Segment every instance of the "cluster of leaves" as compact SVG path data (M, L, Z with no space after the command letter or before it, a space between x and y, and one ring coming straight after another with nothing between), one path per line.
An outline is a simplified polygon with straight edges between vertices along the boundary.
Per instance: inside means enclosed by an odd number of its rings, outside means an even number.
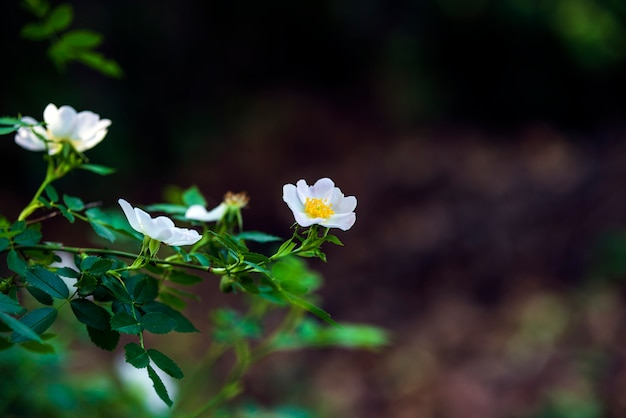
M94 345L105 350L116 350L121 334L135 335L139 341L126 344L124 348L127 362L139 369L146 369L158 395L170 406L173 402L154 367L179 380L185 375L177 363L159 350L144 346L144 333L199 332L183 312L189 292L181 291L181 286L194 286L212 275L221 277L219 288L222 292L250 295L257 317L244 319L231 311L215 311L214 341L226 350L231 348L239 353L241 373L233 374L238 378L223 387L232 388L254 360L273 351L311 346L334 346L373 348L384 343L384 334L372 327L338 326L327 312L320 308L315 293L321 282L297 256L326 258L320 247L326 242L341 244L337 237L314 226L302 232L295 228L292 237L278 245L280 238L258 231L239 230L241 213L227 214L217 224L194 223L203 229L203 239L189 249L169 247L167 256L96 248L78 248L43 241L42 224L50 215L59 214L72 224L77 220L88 222L99 236L113 242L122 235L139 243L144 238L133 230L119 212L87 205L79 198L60 194L49 184L38 198L39 210L47 214L32 221L0 221L0 252L6 255L8 274L1 280L0 307L0 347L7 348L17 343L36 352L50 352L53 348L46 341L54 336L48 332L58 316L58 311L68 305L78 322L82 324ZM271 306L288 308L297 313L298 321L290 321L254 352L241 341L262 336L261 319ZM193 204L206 204L206 200L195 186L181 192L177 202L153 205L150 209L159 209L182 221L184 209ZM51 266L60 261L59 250L74 254L74 266ZM268 256L248 249L251 242L273 248ZM308 311L327 323L323 326L301 316ZM40 305L27 309L23 292ZM74 284L69 289L66 280L72 280Z
M118 78L122 77L123 71L117 62L106 57L95 49L103 43L103 36L95 31L84 29L70 29L73 19L73 9L71 5L66 3L53 7L46 0L24 0L24 7L37 18L37 21L27 24L22 28L21 36L34 41L49 40L50 44L48 51L48 55L59 71L63 71L70 62L74 61L79 62L107 76Z

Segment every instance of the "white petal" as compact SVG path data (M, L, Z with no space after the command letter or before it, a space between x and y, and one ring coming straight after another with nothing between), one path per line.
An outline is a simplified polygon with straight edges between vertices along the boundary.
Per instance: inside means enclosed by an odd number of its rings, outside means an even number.
M191 245L199 241L202 237L198 232L192 229L178 228L172 228L172 237L166 241L162 241L169 245L177 246L186 245Z
M216 207L211 210L212 211L208 211L201 205L193 205L188 208L184 216L188 219L202 221L207 222L219 221L223 217L227 210L227 204L221 203Z
M74 131L76 123L76 110L70 106L62 106L58 109L49 105L44 112L44 119L46 122L48 129L55 138L60 139L66 139L71 137Z
M143 234L144 233L138 220L135 212L130 204L125 200L120 198L118 201L129 223L134 230Z
M324 218L312 218L303 212L297 211L293 211L294 217L296 221L300 226L305 227L312 226L310 225L316 224L320 224L323 219Z
M351 228L354 224L356 220L356 214L352 212L352 213L341 214L332 216L328 219L321 223L324 226L331 228L338 228L345 231Z
M304 207L303 202L298 195L298 190L295 185L289 184L283 185L283 199L284 201L292 211L303 211Z
M45 151L45 146L44 142L35 135L30 129L26 128L19 128L16 134L15 138L15 142L23 148L33 151Z
M356 197L352 196L348 196L341 199L336 203L332 207L335 213L340 214L346 213L354 211L357 205L357 201Z
M311 190L309 186L307 184L305 180L301 179L296 183L297 195L298 198L302 204L305 202L307 197L312 197Z
M310 188L311 197L323 199L330 199L335 188L334 183L330 178L321 178L312 186Z

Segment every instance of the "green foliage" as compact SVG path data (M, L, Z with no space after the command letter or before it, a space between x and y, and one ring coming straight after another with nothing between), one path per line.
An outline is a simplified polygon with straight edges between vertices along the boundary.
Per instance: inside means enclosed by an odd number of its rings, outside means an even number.
M48 165L45 177L32 199L13 222L0 215L0 253L5 259L8 276L0 280L0 349L9 350L16 346L42 355L54 352L54 324L66 312L95 346L113 352L125 333L124 357L126 362L146 375L159 398L168 406L175 407L175 398L168 390L163 378L183 379L185 374L174 359L147 344L149 334L195 333L200 331L183 313L188 299L198 299L196 286L210 281L214 289L240 298L248 310L243 313L231 308L210 308L209 313L212 323L210 357L216 361L230 351L235 359L230 375L192 416L215 413L243 390L242 378L252 364L275 351L311 347L340 347L352 349L376 349L388 343L387 334L378 328L359 324L340 325L323 309L317 292L322 284L322 277L307 266L306 259L317 258L327 261L321 246L328 244L343 245L328 229L315 225L303 230L296 226L287 240L258 230L244 231L241 210L249 198L245 195L226 194L226 213L216 222L192 221L184 217L187 207L198 204L206 205L207 200L196 186L170 193L171 200L147 207L176 215L176 220L202 232L184 232L199 238L184 245L166 245L168 234L178 234L182 228L170 226L173 222L144 213L132 222L118 209L91 207L80 198L59 192L55 182L74 169L85 169L96 175L108 175L111 170L87 163L87 157L66 142L57 152L44 157ZM69 228L80 221L89 224L98 236L112 243L122 236L121 249L77 247L44 239L42 224L56 214L68 223L67 240L73 239ZM31 1L31 10L44 20L23 31L33 39L67 29L72 20L71 7L50 8L43 2ZM101 39L93 33L66 33L61 39L84 48L96 47ZM6 125L5 134L25 126L16 118L0 118L0 127ZM266 318L271 313L284 317L279 326L270 326Z
M52 7L46 0L26 0L23 5L38 19L34 22L28 23L21 29L21 36L26 39L37 41L49 40L50 44L48 51L48 55L58 70L63 71L70 62L79 62L107 76L118 78L123 77L123 71L117 62L107 58L96 50L103 42L103 36L96 32L84 29L70 29L74 19L74 13L71 4L65 3ZM81 168L100 170L96 167L86 167ZM9 132L0 129L0 134Z

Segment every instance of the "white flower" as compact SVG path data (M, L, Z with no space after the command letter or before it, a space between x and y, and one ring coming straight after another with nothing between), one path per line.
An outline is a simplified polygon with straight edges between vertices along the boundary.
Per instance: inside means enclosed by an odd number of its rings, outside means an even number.
M30 128L20 127L15 137L15 142L23 148L33 151L46 151L46 142L49 155L56 154L61 151L64 142L69 142L78 152L83 152L92 148L103 140L108 131L107 129L112 122L108 119L100 119L99 115L90 111L77 112L73 107L65 105L58 108L52 102L45 107L43 115L45 127L40 125ZM29 124L39 124L33 117L26 116L21 119Z
M335 187L334 182L328 178L323 178L316 181L314 185L310 186L302 179L297 182L295 186L291 184L283 185L283 199L292 211L298 224L305 227L317 224L330 228L338 228L345 231L352 227L356 219L355 209L357 204L356 197L352 196L345 197L339 188Z
M206 222L220 221L230 209L235 210L239 210L247 205L249 201L247 194L243 192L239 193L234 193L229 191L225 194L224 199L218 206L209 211L205 210L204 206L198 204L192 205L188 208L185 214L185 218L192 220L196 220Z
M153 218L146 212L138 208L133 208L128 202L123 199L119 199L118 202L122 208L132 228L137 231L155 240L163 242L169 245L177 246L184 245L191 245L199 241L202 237L198 232L192 229L188 229L176 227L171 219L164 216L160 216Z
M185 214L185 218L192 220L207 222L211 222L218 221L223 217L229 207L223 202L216 207L209 211L208 211L201 205L197 204L190 206L187 210Z

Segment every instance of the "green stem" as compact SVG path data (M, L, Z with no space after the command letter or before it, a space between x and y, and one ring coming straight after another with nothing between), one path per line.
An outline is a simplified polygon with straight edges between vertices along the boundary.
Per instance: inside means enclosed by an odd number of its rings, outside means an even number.
M39 198L47 186L53 182L56 179L54 167L54 162L52 157L48 156L47 158L48 164L47 166L45 179L39 187L29 204L24 208L18 217L18 221L22 221L24 220L37 209L43 205L39 200Z
M16 245L12 248L25 250L32 249L37 250L60 251L64 251L77 254L91 254L112 255L132 259L136 259L138 255L133 253L115 250L95 248L86 248L72 247L61 245L44 245L22 246ZM168 261L155 258L146 257L146 262L166 266L174 266L193 269L218 275L222 275L227 274L227 268L214 268L210 266L204 266L182 262Z

